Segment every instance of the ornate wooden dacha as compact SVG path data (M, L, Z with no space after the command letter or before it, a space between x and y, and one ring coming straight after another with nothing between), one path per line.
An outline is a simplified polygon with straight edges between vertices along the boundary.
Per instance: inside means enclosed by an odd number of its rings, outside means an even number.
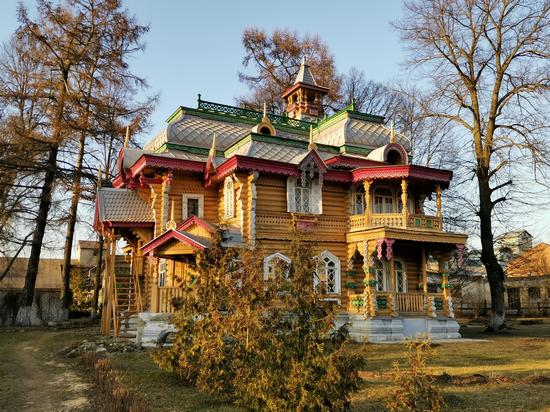
M448 290L447 265L452 256L461 264L466 235L444 231L440 198L452 179L452 172L411 164L409 139L385 127L383 117L356 112L353 104L330 116L324 116L322 100L328 89L317 85L307 64L303 62L295 84L283 94L287 104L287 115L280 116L219 104L198 99L198 108L179 107L167 122L167 126L142 149L124 147L118 157L118 174L110 187L98 190L95 226L107 239L107 256L103 292L102 332L119 334L125 322L138 313L172 313L171 299L184 293L181 286L190 279L196 252L208 249L212 232L222 227L225 246L255 248L265 253L264 268L266 278L280 260L288 261L289 227L294 226L315 244L318 260L315 282L325 282L327 297L340 307L339 322L349 322L351 334L357 339L398 340L408 335L424 332L440 338L459 337ZM132 264L131 275L119 276L113 268L117 239L125 239ZM436 286L428 284L427 262L430 258L438 261L442 282ZM434 215L425 214L425 199L434 199Z

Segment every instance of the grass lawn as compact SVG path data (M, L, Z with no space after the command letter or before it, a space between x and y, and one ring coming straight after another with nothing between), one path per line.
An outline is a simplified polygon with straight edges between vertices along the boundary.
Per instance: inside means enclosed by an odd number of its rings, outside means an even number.
M435 345L435 356L429 365L431 374L438 375L444 373L454 376L481 374L487 377L504 376L503 383L490 383L465 385L441 384L447 406L446 410L477 411L489 410L498 411L550 410L550 384L525 384L522 380L535 374L550 376L550 321L540 324L524 326L512 321L513 329L509 335L503 336L488 335L483 333L484 325L473 323L466 325L461 332L465 338L483 339L487 341L468 341ZM117 354L111 357L114 367L121 373L126 384L142 394L153 411L235 411L239 409L199 393L192 388L184 386L169 374L156 368L146 352ZM360 392L353 396L353 408L358 411L383 411L387 399L391 397L396 388L392 386L389 374L395 361L403 362L407 353L403 344L366 344L367 363L363 372L364 384ZM351 345L351 350L359 350L360 345Z
M543 324L521 325L516 321L510 322L514 329L506 337L483 334L483 324L469 323L461 331L464 337L484 340L434 345L435 356L429 363L429 373L436 375L447 373L454 379L479 374L490 379L488 383L469 384L441 383L448 410L473 411L503 411L550 410L550 382L536 384L526 383L525 379L535 375L550 377L550 319ZM98 328L89 328L52 330L47 328L30 330L0 330L0 410L103 410L94 400L94 390L76 360L63 358L58 354L59 350L73 342L90 339ZM141 395L151 411L239 411L234 406L185 386L172 375L157 368L150 359L148 351L109 354L111 362L127 387ZM366 344L367 363L362 374L364 381L361 391L353 396L353 406L356 411L385 411L385 404L395 391L390 379L393 361L403 362L407 354L403 344ZM362 345L350 345L350 350L360 350Z

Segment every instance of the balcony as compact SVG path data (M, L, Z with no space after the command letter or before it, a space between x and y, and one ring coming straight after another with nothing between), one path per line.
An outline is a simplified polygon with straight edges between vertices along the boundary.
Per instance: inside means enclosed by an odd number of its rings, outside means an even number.
M432 230L441 231L442 229L441 219L436 216L421 215L417 214L405 215L401 213L386 213L376 214L368 214L354 215L350 216L350 233L381 226Z

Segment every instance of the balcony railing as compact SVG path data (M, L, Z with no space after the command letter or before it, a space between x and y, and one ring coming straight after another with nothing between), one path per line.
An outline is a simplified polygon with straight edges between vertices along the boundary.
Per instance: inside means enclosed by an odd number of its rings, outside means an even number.
M441 293L401 293L385 291L383 292L373 292L376 306L373 314L384 315L392 314L397 315L416 314L423 313L427 315L438 314L445 314L445 296ZM348 311L352 313L359 313L368 314L368 295L360 293L349 294L348 307Z
M422 229L435 230L441 231L442 227L440 218L436 216L420 215L419 214L409 215L407 219L402 213L374 213L370 214L354 215L350 216L350 232L354 232L376 227L384 226L395 227L402 227ZM407 224L403 225L406 220Z
M154 311L160 313L172 313L176 311L172 304L172 299L179 297L183 297L184 289L177 287L156 287L156 296L153 296L152 306ZM153 289L153 294L155 291L155 289Z

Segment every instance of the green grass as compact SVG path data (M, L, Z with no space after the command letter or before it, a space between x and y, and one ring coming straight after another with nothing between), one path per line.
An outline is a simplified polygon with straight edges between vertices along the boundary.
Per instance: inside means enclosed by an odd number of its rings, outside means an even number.
M503 376L509 378L507 383L474 384L462 386L454 384L440 384L449 411L537 411L550 410L550 384L527 384L521 381L532 375L550 376L550 320L545 323L525 326L513 321L511 333L505 336L484 334L482 324L470 323L460 331L464 337L484 340L439 344L434 347L434 357L429 363L429 373L435 375L446 373L452 376L466 376L476 374L488 376ZM73 342L89 338L97 329L62 330L38 329L24 332L0 330L0 405L10 405L10 410L18 410L24 406L33 390L29 385L54 379L60 370L68 371L53 364L64 362L78 372L78 365L56 355L59 350ZM239 411L236 407L212 396L201 393L183 384L174 376L156 367L147 352L114 353L109 356L113 366L128 388L140 394L152 411ZM385 404L395 391L390 378L393 363L397 361L403 363L408 353L403 344L365 345L352 344L350 350L365 350L367 359L362 375L364 381L361 390L353 396L353 406L356 411L385 411ZM54 394L52 401L65 399L66 393ZM30 346L40 350L27 351ZM35 377L38 372L44 376Z

